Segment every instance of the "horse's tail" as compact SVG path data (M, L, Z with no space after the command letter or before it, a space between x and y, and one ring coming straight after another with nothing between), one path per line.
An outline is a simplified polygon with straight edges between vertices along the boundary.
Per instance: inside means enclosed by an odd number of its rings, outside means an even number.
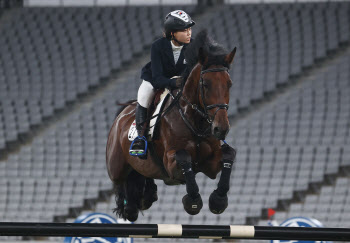
M125 220L134 221L137 219L138 212L141 207L141 201L143 197L143 194L145 186L146 178L134 170L132 170L127 177L127 180L117 185L116 183L114 184L115 194L116 208L112 211L119 217Z
M117 105L120 106L116 113L115 118L128 106L130 105L134 105L134 106L137 104L133 103L137 100L130 100L124 103L121 103L117 102Z
M123 183L118 185L114 184L115 198L116 204L116 208L113 209L113 213L117 213L115 214L120 218L124 218L122 219L126 220L126 217L124 211L124 201L126 197L126 192L125 194L124 186L125 182Z

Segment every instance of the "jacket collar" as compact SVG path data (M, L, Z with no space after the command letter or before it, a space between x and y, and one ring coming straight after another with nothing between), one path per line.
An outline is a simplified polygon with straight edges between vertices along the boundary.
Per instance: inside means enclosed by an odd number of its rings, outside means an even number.
M184 52L188 44L185 44L182 49L177 63L175 64L174 56L173 53L172 46L169 40L164 37L165 46L164 50L166 55L170 58L173 65L175 67L183 63L184 57Z
M181 51L183 49L184 45L180 46L178 46L174 45L172 41L170 41L171 47L172 45L172 50L174 51L178 50L176 51L180 50Z

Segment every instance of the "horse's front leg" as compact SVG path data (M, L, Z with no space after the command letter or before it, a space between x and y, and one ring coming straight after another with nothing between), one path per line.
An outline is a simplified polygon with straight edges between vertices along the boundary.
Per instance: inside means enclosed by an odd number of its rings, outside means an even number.
M227 144L225 144L221 146L222 152L222 161L221 159L222 167L222 171L220 179L218 184L218 188L212 192L212 193L209 198L209 207L212 213L217 214L221 214L226 209L228 205L228 201L227 192L229 191L230 183L230 178L232 167L233 164L236 156L236 150L231 147Z
M179 150L178 152L177 150L175 157L176 163L180 166L185 177L186 183L186 187L187 195L184 196L182 200L184 207L185 211L190 215L194 215L198 214L203 206L203 203L201 197L199 193L199 189L195 179L195 175L192 169L191 157L189 153L187 151L183 150Z

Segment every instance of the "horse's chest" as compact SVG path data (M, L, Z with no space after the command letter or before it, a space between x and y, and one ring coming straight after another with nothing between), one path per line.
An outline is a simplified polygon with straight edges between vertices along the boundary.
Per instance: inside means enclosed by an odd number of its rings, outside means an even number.
M199 146L197 144L196 149L196 154L195 159L198 164L201 164L209 160L212 160L215 156L215 151L214 147L207 143L200 143Z

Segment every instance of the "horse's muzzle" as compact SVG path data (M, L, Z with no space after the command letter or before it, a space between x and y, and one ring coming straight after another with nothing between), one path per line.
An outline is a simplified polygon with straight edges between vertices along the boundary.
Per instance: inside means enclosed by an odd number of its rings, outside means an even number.
M212 124L212 135L218 139L219 140L224 140L230 129L230 126L227 114L227 110L220 109L222 110L218 111Z
M229 131L229 129L222 129L221 127L217 126L213 126L212 131L213 131L213 135L219 140L224 140Z

